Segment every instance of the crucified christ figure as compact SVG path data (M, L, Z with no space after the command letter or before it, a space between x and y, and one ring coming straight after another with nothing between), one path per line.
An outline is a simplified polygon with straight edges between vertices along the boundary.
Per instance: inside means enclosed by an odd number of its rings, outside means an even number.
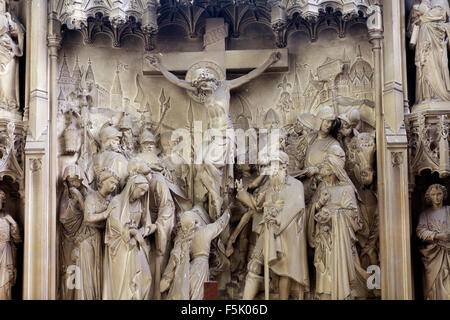
M147 58L153 67L158 70L172 83L187 90L193 95L206 107L208 115L208 123L209 129L219 130L222 134L215 136L211 143L203 150L202 166L197 175L203 185L209 194L210 204L212 204L209 211L210 216L215 220L221 215L221 211L223 200L221 194L221 190L224 186L225 181L229 181L231 186L233 185L232 164L228 161L234 158L234 141L222 133L227 129L232 129L232 124L229 117L230 101L230 90L238 87L261 75L266 69L281 58L280 52L273 52L267 60L262 65L245 75L233 80L220 79L213 68L199 67L189 70L188 74L191 81L184 80L180 79L164 67L157 56L148 56ZM224 167L231 164L231 170L228 170L228 179L224 181L223 177L224 173Z

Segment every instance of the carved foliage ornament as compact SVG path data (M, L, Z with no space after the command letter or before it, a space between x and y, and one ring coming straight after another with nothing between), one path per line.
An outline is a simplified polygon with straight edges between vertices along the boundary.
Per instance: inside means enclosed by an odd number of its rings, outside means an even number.
M239 36L241 30L251 23L262 23L271 28L275 34L277 47L286 47L288 32L305 29L312 39L316 41L320 26L332 27L336 29L340 37L344 37L347 27L353 22L365 24L369 15L372 22L368 23L369 29L381 29L381 11L374 1L365 0L357 1L348 1L344 3L340 0L321 1L311 0L287 0L282 1L272 0L224 0L219 4L215 1L188 1L184 0L168 1L161 3L155 0L105 1L67 0L59 0L58 9L58 18L62 25L66 25L70 29L82 30L86 43L92 41L94 32L106 32L112 36L114 46L120 46L121 38L125 35L131 33L142 37L145 42L147 50L151 50L153 46L152 41L159 28L174 24L182 27L190 37L200 36L200 31L204 25L205 18L224 17L230 28L230 34L235 37ZM214 6L214 10L209 9Z

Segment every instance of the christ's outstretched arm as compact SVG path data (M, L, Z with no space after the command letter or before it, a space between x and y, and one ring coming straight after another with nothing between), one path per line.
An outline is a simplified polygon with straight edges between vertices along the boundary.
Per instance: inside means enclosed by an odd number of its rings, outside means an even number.
M262 74L266 69L274 63L280 60L281 56L280 52L273 52L270 57L266 60L266 62L259 67L253 70L247 74L236 79L227 81L231 90L238 87L248 82Z
M162 65L158 57L156 56L147 56L146 59L149 60L150 64L163 74L166 79L172 83L180 87L189 90L194 91L198 90L196 88L192 86L190 82L180 79L175 75L169 71L168 72L167 68Z

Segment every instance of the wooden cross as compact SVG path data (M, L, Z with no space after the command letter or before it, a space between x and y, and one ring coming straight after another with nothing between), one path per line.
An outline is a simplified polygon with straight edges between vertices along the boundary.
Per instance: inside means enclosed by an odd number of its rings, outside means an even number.
M281 59L268 68L268 72L283 72L288 71L288 52L287 48L281 49L245 50L226 50L227 28L223 18L211 18L206 20L206 24L204 38L204 51L198 52L178 52L162 53L158 54L162 64L170 71L176 74L183 75L194 64L201 61L210 61L214 62L221 67L223 71L230 73L246 73L258 67L265 62L272 52L281 52ZM153 67L145 57L150 54L145 54L143 61L143 75L157 75L161 73Z

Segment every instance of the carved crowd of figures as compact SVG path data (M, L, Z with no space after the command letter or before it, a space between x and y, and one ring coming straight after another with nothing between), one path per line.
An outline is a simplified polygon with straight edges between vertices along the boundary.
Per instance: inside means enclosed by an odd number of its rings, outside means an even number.
M235 157L234 141L221 140L218 134L206 149L200 166L176 160L178 140L172 140L171 132L158 133L151 124L142 124L137 133L139 121L125 112L116 125L106 122L98 133L96 153L80 156L77 162L66 167L63 174L63 188L59 210L59 220L62 226L61 257L61 298L66 299L202 299L204 283L215 279L230 298L256 299L264 293L269 298L290 299L351 299L368 297L366 267L371 264L378 264L378 219L375 193L373 189L375 143L373 134L357 131L361 121L358 109L352 108L337 116L332 107L324 106L316 116L308 114L299 115L297 124L292 128L280 128L277 114L272 110L270 129L281 132L279 140L266 142L259 152L257 164L236 164L211 160L217 153L227 149ZM186 190L196 188L193 199L188 199ZM310 280L310 268L315 270L314 281ZM236 179L228 187L230 176ZM211 118L209 126L218 124Z

